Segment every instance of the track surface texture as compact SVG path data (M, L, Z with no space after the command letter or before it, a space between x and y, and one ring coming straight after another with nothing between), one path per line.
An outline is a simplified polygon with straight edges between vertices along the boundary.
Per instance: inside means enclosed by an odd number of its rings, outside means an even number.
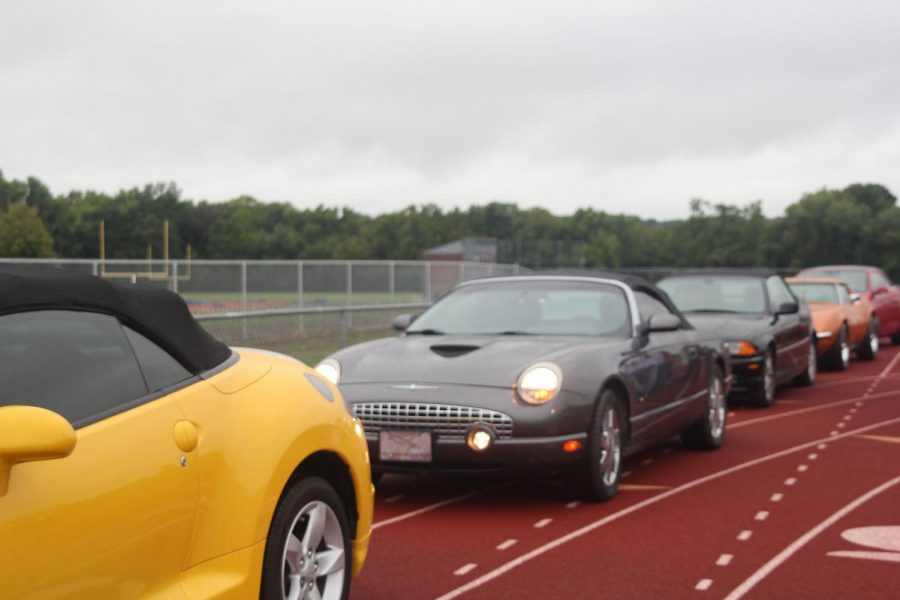
M367 565L353 586L353 599L472 598L849 598L900 598L900 347L886 345L874 362L854 361L845 373L820 373L817 384L808 388L780 388L775 406L765 409L730 407L726 443L716 452L686 451L676 439L625 460L621 492L610 503L574 503L554 479L517 480L439 475L386 475L377 492L374 533Z

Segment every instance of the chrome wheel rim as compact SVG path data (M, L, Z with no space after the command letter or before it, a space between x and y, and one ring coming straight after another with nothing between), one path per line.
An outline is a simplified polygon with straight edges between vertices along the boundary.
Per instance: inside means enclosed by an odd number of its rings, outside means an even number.
M849 363L850 357L850 349L849 345L846 340L846 335L842 335L840 342L840 355L842 367L846 368Z
M775 391L774 361L770 353L766 355L764 366L764 392L767 403L771 403L774 399Z
M809 348L808 359L807 374L808 378L811 383L815 380L817 373L817 354L816 350L815 345L811 343Z
M621 458L621 427L618 414L613 405L609 405L605 408L601 423L601 436L600 445L601 449L599 462L604 485L609 486L613 485L617 480Z
M871 352L873 355L877 353L879 349L880 345L877 329L873 327L873 329L870 333L869 344Z
M284 600L339 600L343 592L346 564L346 555L343 533L337 516L328 504L320 501L311 501L298 512L289 530L283 552L282 592Z
M723 435L726 417L725 396L723 390L722 380L716 376L711 383L709 393L709 398L708 421L711 434L713 438L718 439Z

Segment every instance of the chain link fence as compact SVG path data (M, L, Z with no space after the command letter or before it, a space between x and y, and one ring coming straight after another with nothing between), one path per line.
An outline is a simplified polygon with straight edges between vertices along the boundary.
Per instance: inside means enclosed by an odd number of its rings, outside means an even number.
M461 281L494 275L514 274L524 270L515 265L487 263L439 261L207 261L155 260L151 261L74 259L0 259L2 263L35 264L81 271L110 279L163 287L179 293L185 300L193 313L213 335L230 345L257 347L285 353L312 364L340 347L392 334L391 321L396 315L421 311Z

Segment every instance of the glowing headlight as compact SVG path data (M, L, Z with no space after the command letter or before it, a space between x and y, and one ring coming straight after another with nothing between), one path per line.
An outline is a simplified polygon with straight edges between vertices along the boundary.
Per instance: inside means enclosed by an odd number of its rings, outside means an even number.
M340 365L335 359L326 359L316 365L315 370L317 372L333 384L335 385L339 385L341 370Z
M740 340L742 341L729 341L725 342L725 345L728 349L731 355L736 356L749 356L758 354L758 350L751 342Z
M550 401L560 391L562 376L560 369L552 363L537 363L526 369L520 376L516 386L519 397L524 401L531 404L542 404Z

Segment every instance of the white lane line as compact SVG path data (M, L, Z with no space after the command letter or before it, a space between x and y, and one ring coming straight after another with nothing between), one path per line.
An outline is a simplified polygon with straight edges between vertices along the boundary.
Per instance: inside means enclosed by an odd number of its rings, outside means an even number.
M780 502L783 498L783 494L781 493L774 493L769 499L773 502Z
M845 415L843 418L844 421L848 421L852 419L852 416L850 415Z
M816 453L812 453L807 456L808 460L812 461L817 459L818 457L818 455Z
M891 390L867 396L859 396L852 398L818 405L810 407L747 420L732 424L728 424L728 429L734 429L789 417L827 409L856 402L860 407L862 403L857 401L861 398L882 399L900 394L900 390Z
M766 511L758 511L755 516L754 519L758 521L765 521L768 517L770 512Z
M796 540L768 562L736 588L724 600L737 600L742 597L770 573L786 561L809 542L843 517L867 501L900 482L900 477L895 477L866 493L827 518L805 534Z
M535 523L534 526L536 528L543 528L550 524L553 520L552 518L544 518Z
M753 534L752 530L742 530L738 535L736 539L740 541L745 541L749 540L752 536Z
M796 470L799 472L804 472L808 470L808 466L804 464L802 464L798 466Z
M579 538L599 528L681 493L695 488L706 483L717 480L732 474L814 447L824 441L819 439L751 460L696 479L651 497L585 525L513 559L471 581L440 596L435 600L451 600L488 583L510 571L571 541ZM838 439L844 439L862 433L900 423L900 417L898 417L849 431L841 435Z
M565 505L566 509L571 509L576 507L580 505L581 501L572 501Z
M495 548L498 550L505 550L511 547L517 543L517 539L508 539L500 544Z
M856 407L860 407L864 404L861 402L856 402L855 405Z
M629 477L632 473L631 471L626 471L621 474L621 478L625 478Z
M412 518L417 516L460 501L500 488L502 485L474 491L423 507L373 524L372 529L376 529Z
M671 448L665 448L661 451L663 455L667 455L671 453Z
M856 408L852 408L848 411L852 414L856 414L858 411L858 409Z
M723 554L717 559L716 564L718 566L726 566L730 564L733 558L733 555L727 554Z
M830 436L836 436L840 433L838 431L834 430L829 433Z
M787 478L783 483L787 486L792 486L796 484L797 479L793 477L789 478Z
M828 444L822 443L817 446L818 451L819 450L822 451L826 449Z
M653 459L652 458L648 458L644 460L643 460L641 464L641 465L645 466L650 465L653 461Z
M465 575L477 567L477 564L473 563L470 563L465 565L454 571L454 575L461 576Z
M709 579L702 579L696 584L695 589L699 591L704 591L709 589L713 582L713 580Z
M404 497L403 493L398 495L394 496L385 500L385 503L393 503L403 498Z
M844 422L840 422L835 426L838 428L844 428L846 425L846 423Z

